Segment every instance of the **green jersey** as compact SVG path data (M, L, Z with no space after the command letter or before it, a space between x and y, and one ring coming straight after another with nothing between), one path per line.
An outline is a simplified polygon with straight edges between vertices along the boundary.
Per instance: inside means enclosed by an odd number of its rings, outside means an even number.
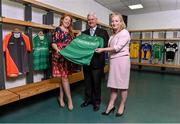
M103 39L99 37L86 35L87 34L82 34L78 36L69 44L69 45L59 52L59 54L63 55L65 58L74 63L82 65L89 65L96 48L102 48L103 46Z
M36 35L33 39L33 69L36 70L43 70L49 68L50 65L48 64L50 63L49 60L49 48L50 42L47 38L46 36L42 36Z
M152 50L152 55L154 59L158 59L161 60L164 49L163 45L161 44L155 43L154 45L153 43Z

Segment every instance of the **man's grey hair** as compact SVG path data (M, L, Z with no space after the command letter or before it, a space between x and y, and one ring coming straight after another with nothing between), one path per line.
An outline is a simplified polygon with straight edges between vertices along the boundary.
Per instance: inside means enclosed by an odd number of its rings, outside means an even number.
M92 12L88 13L87 17L92 16L96 18L97 18L96 13L95 12Z

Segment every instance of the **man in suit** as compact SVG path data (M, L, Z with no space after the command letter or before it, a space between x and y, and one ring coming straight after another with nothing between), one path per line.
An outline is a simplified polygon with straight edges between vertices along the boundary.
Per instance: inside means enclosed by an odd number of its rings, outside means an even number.
M84 79L85 83L85 97L84 101L81 105L82 108L87 106L91 104L93 105L93 109L94 111L98 111L100 107L101 99L101 86L102 78L104 71L105 61L105 57L104 53L94 53L94 54L91 61L90 65L88 67L87 65L83 66ZM89 29L86 30L82 32L88 35L94 36L98 36L104 39L104 47L107 47L108 42L109 38L109 36L106 30L100 29L102 28L97 27L97 18L95 13L89 13L87 16L87 18Z

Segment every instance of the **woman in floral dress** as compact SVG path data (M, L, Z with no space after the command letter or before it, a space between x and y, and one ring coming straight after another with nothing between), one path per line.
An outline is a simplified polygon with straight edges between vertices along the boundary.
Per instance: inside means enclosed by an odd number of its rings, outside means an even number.
M59 102L60 107L64 107L65 106L64 99L64 92L67 97L68 101L68 108L69 110L73 110L73 105L72 101L70 88L69 84L68 77L67 77L70 72L71 68L71 64L69 61L59 54L57 53L64 48L73 40L74 36L72 30L72 20L71 16L65 14L65 15L62 16L60 22L60 26L58 26L55 30L53 34L52 49L53 47L52 58L52 67L53 77L60 77L61 79L60 86L60 90L58 100L58 104Z

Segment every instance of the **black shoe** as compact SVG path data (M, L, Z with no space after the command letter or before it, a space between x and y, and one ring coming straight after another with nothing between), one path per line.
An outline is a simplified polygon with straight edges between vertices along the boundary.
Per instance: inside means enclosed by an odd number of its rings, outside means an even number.
M81 104L81 108L86 107L92 103L89 101L85 101Z
M121 113L116 113L115 117L116 115L116 117L120 117L125 113L123 112L124 113L119 114Z
M119 113L117 112L115 116L118 117L124 116L123 115L125 110L125 106L124 109L123 113Z
M96 111L98 111L100 109L100 105L98 104L97 104L93 106L93 110Z
M112 112L114 112L115 108L114 106L107 114L106 111L101 113L103 115L108 115Z

